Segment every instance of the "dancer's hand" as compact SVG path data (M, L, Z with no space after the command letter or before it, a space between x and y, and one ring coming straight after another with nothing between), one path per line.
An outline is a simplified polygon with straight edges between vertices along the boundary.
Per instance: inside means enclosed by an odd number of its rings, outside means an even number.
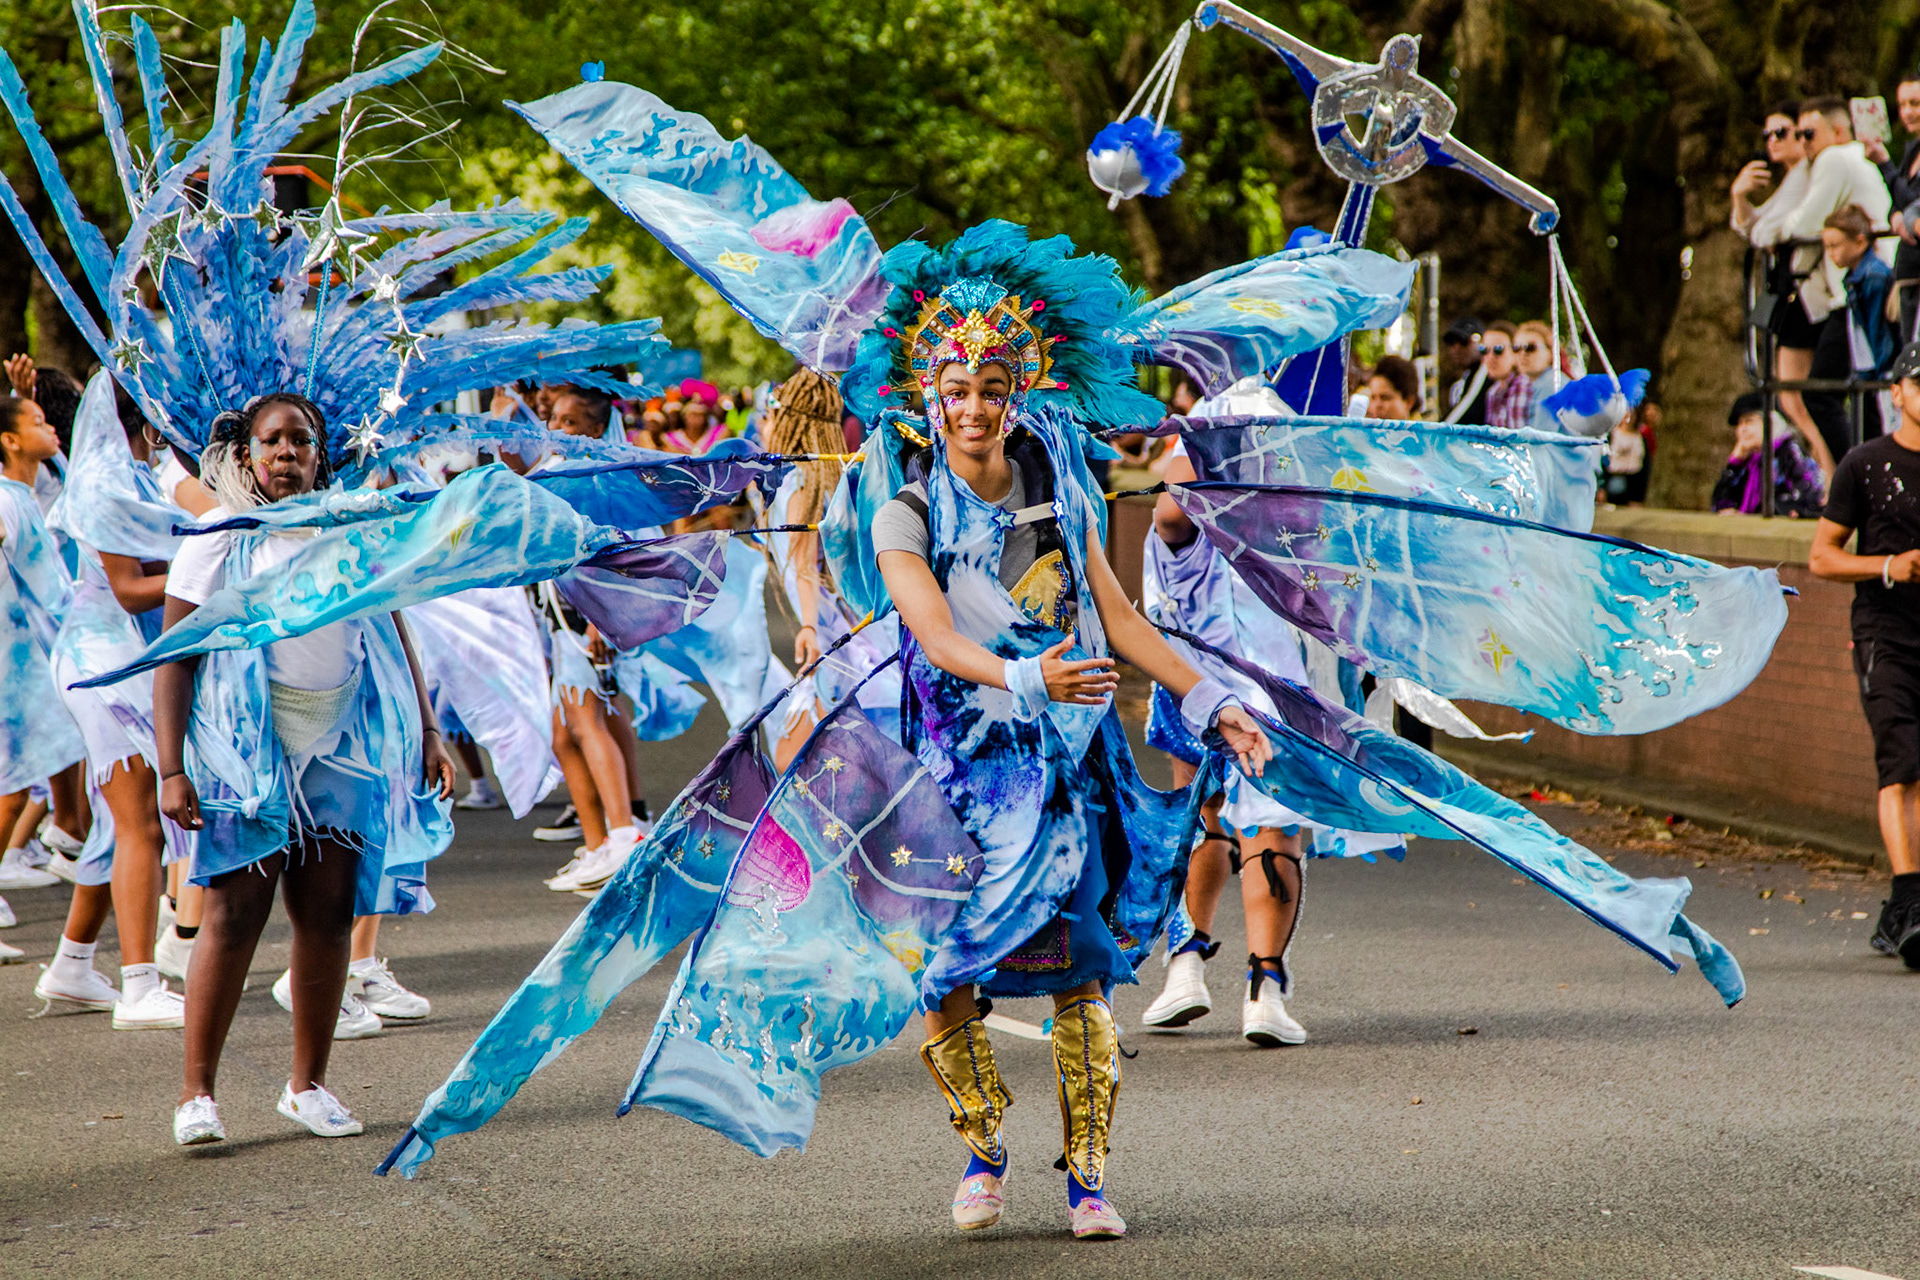
M28 398L32 396L37 382L36 369L30 356L26 354L16 354L4 361L4 369L16 395Z
M604 665L611 662L614 656L613 651L595 625L589 624L586 636L589 655L592 662L598 665Z
M1118 677L1111 658L1093 658L1069 661L1062 656L1074 644L1075 636L1070 632L1064 639L1043 652L1041 669L1049 697L1053 701L1096 706L1117 689Z
M424 779L429 786L437 786L438 798L443 800L452 799L455 783L455 768L452 758L443 741L440 730L430 729L424 733L423 750Z
M821 657L822 649L819 643L817 628L812 624L806 624L801 627L796 635L794 647L794 658L797 668L803 670Z
M200 831L204 825L197 793L189 777L184 772L166 777L160 784L160 807L163 814L181 828L190 831Z
M1236 703L1229 703L1220 710L1216 718L1215 725L1237 757L1242 772L1251 778L1258 778L1272 757L1271 743L1265 732L1244 708Z

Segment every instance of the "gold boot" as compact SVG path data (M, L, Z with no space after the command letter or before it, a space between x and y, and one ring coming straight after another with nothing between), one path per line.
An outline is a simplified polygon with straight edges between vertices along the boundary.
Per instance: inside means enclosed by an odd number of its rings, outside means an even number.
M999 1076L982 1017L974 1016L923 1045L920 1052L950 1106L951 1123L977 1158L1004 1170L1007 1154L1000 1131L1004 1111L1013 1101ZM986 1228L997 1223L1004 1209L1003 1176L980 1171L963 1179L952 1202L955 1225L963 1230Z
M1064 1166L1082 1187L1094 1193L1070 1208L1070 1223L1076 1238L1113 1238L1125 1234L1125 1222L1105 1201L1102 1192L1112 1117L1121 1075L1118 1035L1110 1007L1101 997L1085 997L1055 1011L1051 1035L1063 1121Z

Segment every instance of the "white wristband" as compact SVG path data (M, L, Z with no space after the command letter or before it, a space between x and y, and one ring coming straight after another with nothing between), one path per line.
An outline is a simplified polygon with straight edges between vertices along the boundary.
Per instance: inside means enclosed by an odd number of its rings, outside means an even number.
M1200 739L1212 727L1220 712L1226 705L1239 703L1237 696L1221 682L1207 676L1193 687L1181 702L1181 716L1195 737Z
M1888 555L1883 561L1881 577L1884 586L1889 589L1894 585L1891 576L1891 564L1892 556Z
M1043 714L1050 699L1042 671L1042 659L1038 656L1022 659L1005 660L1004 677L1007 688L1013 699L1015 715L1023 721L1033 721Z

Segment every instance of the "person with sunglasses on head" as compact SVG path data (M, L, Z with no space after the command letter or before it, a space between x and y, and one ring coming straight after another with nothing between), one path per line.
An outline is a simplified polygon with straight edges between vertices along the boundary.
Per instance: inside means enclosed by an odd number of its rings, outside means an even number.
M1844 272L1823 256L1818 246L1827 218L1851 205L1860 206L1876 232L1887 227L1892 201L1885 179L1853 136L1849 108L1845 98L1828 96L1803 101L1796 131L1809 156L1809 182L1801 201L1777 229L1781 241L1812 245L1811 255L1796 251L1795 273L1808 272L1798 294L1808 317L1819 325L1807 376L1816 379L1847 380L1853 365L1849 346ZM1852 443L1846 395L1834 392L1807 392L1804 397L1806 409L1832 457L1838 459Z

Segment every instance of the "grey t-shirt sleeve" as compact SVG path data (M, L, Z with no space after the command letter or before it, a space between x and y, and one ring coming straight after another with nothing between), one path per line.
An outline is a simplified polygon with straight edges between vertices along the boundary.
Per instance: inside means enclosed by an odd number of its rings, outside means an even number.
M881 507L875 516L871 531L874 554L888 551L904 551L930 562L930 535L926 521L917 509L897 496ZM925 487L917 481L903 486L902 493L911 493L925 501Z

